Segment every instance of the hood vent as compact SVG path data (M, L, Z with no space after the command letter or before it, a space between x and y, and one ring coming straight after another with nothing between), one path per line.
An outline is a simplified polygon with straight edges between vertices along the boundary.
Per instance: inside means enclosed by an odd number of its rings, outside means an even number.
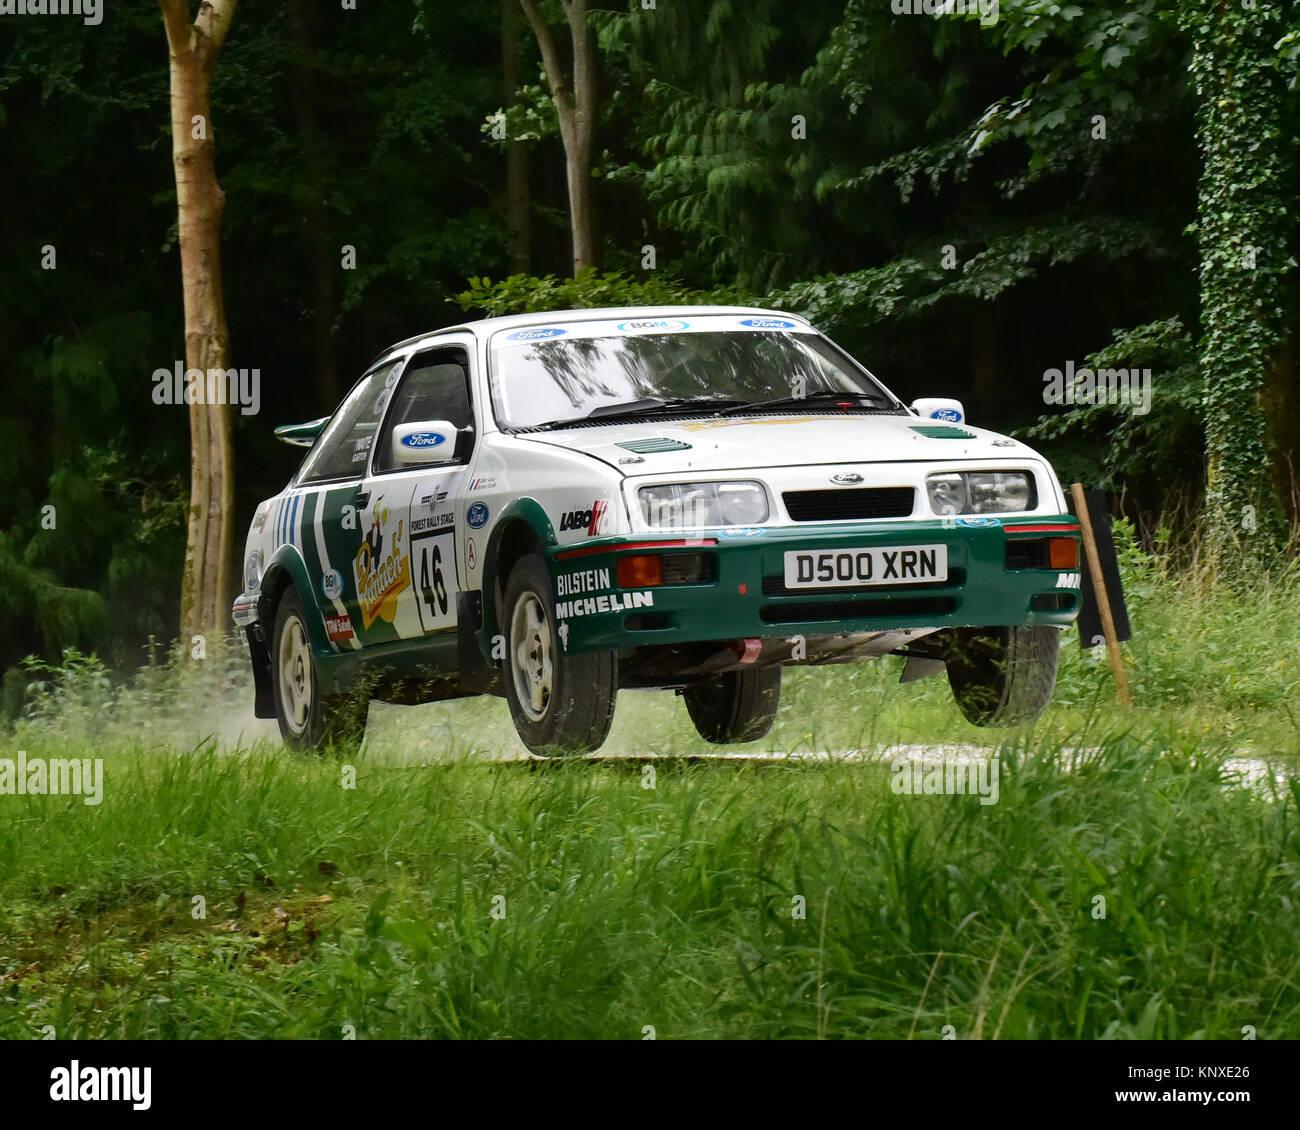
M615 445L638 454L653 454L686 450L691 449L692 445L684 442L666 437L649 437L645 438L619 442Z
M974 434L957 427L946 425L913 425L910 429L929 438L940 439L972 439L976 438Z

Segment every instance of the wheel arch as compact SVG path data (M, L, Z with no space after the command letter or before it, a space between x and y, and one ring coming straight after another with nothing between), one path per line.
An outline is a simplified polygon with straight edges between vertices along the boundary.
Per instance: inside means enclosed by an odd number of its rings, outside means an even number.
M327 638L323 617L315 599L315 591L309 577L307 568L300 553L293 546L285 544L272 557L263 574L258 601L258 620L263 626L269 640L274 627L276 611L285 591L291 584L297 588L302 599L304 617L306 621L313 651L320 656L330 656L335 653Z
M509 572L520 558L529 553L559 544L553 525L540 503L531 498L521 498L511 502L503 509L490 535L485 556L482 584L483 619L480 634L480 643L486 656L492 654L492 638L500 629L498 622L499 604Z

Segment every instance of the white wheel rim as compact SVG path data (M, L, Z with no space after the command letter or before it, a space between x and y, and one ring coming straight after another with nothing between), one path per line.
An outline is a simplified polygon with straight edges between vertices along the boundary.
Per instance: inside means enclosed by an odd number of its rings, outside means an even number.
M510 649L512 671L517 699L526 716L534 723L544 719L552 693L554 673L552 635L543 604L535 593L526 592L515 605L511 620Z
M280 641L278 662L281 699L286 721L293 733L300 734L306 730L312 702L311 653L303 623L297 615L290 614L283 627Z

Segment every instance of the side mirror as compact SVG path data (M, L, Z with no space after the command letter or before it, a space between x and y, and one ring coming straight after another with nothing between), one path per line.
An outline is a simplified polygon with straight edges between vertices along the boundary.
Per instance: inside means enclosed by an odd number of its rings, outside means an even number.
M450 461L454 458L458 429L448 420L433 420L400 424L394 428L391 437L391 453L394 461L403 464L434 464Z
M311 447L317 437L329 421L329 416L305 423L292 425L283 425L274 429L275 436L282 442L295 446Z
M964 407L960 401L947 398L921 398L913 401L910 407L916 414L925 418L947 423L959 424L965 421Z

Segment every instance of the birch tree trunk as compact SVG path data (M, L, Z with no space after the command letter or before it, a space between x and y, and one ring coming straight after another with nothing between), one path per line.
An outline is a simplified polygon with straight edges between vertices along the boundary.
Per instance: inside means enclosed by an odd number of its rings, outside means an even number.
M236 9L237 0L202 0L196 20L189 22L188 0L159 0L169 48L170 74L170 109L184 305L186 369L208 370L228 368L228 334L220 268L220 225L225 197L216 179L210 107L210 76ZM189 405L191 445L191 489L180 619L184 654L189 654L192 635L222 632L227 622L231 597L231 564L233 553L233 468L230 406L198 402Z
M537 40L548 82L556 108L565 156L573 250L573 268L575 275L585 267L599 265L599 252L592 191L591 156L597 111L597 82L596 49L587 24L588 0L559 0L569 28L573 57L572 78L565 72L552 32L538 9L536 0L519 0Z

